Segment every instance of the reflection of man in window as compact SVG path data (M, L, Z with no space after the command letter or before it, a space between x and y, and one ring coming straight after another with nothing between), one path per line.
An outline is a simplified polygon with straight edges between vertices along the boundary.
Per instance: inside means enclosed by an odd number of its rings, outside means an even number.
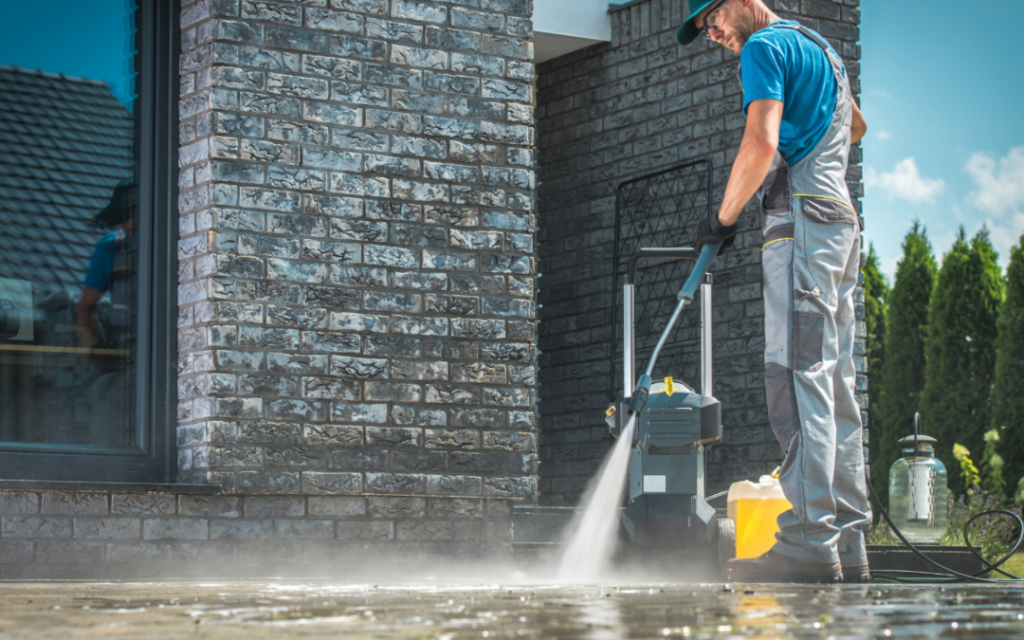
M83 283L83 291L75 313L75 318L80 342L87 347L95 347L103 343L114 348L109 330L120 333L129 331L132 310L129 304L131 265L129 261L128 243L135 230L133 216L136 194L134 180L128 179L117 184L109 204L95 216L97 221L113 229L100 240L93 253ZM111 310L105 332L100 332L94 317L97 305L107 290L112 292Z

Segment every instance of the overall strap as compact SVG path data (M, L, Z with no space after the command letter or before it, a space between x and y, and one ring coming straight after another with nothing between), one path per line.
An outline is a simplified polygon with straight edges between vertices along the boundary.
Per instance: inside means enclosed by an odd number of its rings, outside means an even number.
M836 71L843 70L842 64L830 48L827 42L816 33L802 25L793 25L776 22L769 25L769 28L785 28L798 31L818 45L825 53L833 67ZM844 71L839 75L846 75Z

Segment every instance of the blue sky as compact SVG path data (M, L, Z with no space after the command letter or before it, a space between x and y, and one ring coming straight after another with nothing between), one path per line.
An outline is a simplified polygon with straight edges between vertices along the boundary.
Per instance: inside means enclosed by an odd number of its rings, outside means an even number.
M126 79L125 61L128 53L125 24L129 6L135 5L127 0L0 0L0 64L16 66L108 81L115 96L123 102L127 101L129 85Z
M1021 115L1021 99L1024 95L1023 53L1020 44L1020 25L1024 23L1024 0L992 0L970 4L959 0L861 0L862 108L870 127L863 146L867 193L864 202L866 240L873 242L891 283L903 239L915 216L926 225L937 258L949 250L961 224L970 236L987 223L1004 269L1012 246L1024 232L1024 119Z

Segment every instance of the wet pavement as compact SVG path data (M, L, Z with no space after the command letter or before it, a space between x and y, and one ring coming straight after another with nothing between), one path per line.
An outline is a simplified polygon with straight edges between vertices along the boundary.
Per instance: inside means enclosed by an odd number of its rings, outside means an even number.
M164 640L182 638L426 638L452 640L489 638L594 639L683 637L688 638L1024 638L1024 589L1016 586L926 586L882 585L831 587L776 585L670 584L589 586L432 584L429 580L414 586L301 582L144 583L0 583L0 638L120 638Z

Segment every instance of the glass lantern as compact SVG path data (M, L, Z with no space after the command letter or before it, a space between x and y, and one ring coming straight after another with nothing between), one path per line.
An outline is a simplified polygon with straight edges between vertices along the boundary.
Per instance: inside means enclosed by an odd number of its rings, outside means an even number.
M920 434L920 417L918 413L915 417L915 434L899 440L902 456L891 466L889 481L889 515L892 521L908 541L914 544L938 544L946 531L948 522L947 473L944 464L935 457L934 446L937 441L933 438Z

